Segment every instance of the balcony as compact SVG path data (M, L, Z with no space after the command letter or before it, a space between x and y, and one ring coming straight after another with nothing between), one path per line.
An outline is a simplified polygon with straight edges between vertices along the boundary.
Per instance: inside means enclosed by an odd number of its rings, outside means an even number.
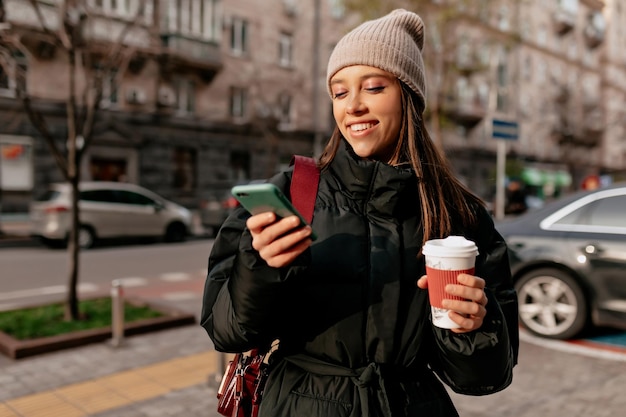
M443 113L456 123L466 128L471 128L475 126L485 117L487 109L486 103L480 99L479 95L473 93L469 95L465 94L453 94L446 96L443 105Z
M215 42L210 41L188 36L179 33L161 34L163 51L162 55L163 61L171 70L183 68L197 70L205 81L210 81L221 69L223 65L219 45Z
M606 23L603 15L598 12L594 12L588 16L588 22L583 32L584 39L587 46L592 49L600 45L603 41L605 36L606 28Z
M605 129L604 116L603 111L599 108L595 108L593 109L586 109L583 125L583 130L584 134L589 136L602 135Z
M563 8L560 8L553 13L553 19L554 27L556 34L561 35L561 36L566 34L574 28L576 21L576 15L573 11L567 10Z

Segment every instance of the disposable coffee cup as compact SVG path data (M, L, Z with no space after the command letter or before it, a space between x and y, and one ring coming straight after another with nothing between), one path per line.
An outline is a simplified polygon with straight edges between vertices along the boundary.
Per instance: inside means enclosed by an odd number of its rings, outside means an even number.
M473 275L475 271L475 259L479 252L474 242L466 239L462 236L450 236L444 239L435 239L427 241L424 245L422 252L425 256L426 272L428 279L428 290L431 309L432 322L435 326L448 329L461 327L449 318L448 309L443 308L442 299L464 300L464 298L446 293L445 288L447 284L458 284L457 277L463 273Z

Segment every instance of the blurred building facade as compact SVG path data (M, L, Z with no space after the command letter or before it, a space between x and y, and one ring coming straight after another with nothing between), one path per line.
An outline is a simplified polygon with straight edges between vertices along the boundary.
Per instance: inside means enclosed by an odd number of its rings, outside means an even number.
M124 39L131 47L126 70L103 81L103 96L92 143L81 163L82 179L132 181L192 208L204 199L218 197L239 180L267 177L288 163L292 154L316 154L330 133L332 122L325 80L325 65L335 42L359 20L354 13L347 13L342 0L146 0L142 15ZM496 143L492 136L492 120L513 121L519 125L517 140L506 142L512 175L519 175L539 187L574 187L585 176L626 170L626 117L622 114L626 105L626 6L619 0L465 0L405 0L392 3L416 10L427 23L426 59L429 79L429 110L432 135L450 155L457 173L482 197L491 198L494 188ZM26 53L4 58L0 75L0 138L2 149L0 180L5 210L19 209L50 182L63 180L44 141L39 139L14 92L22 86L50 122L50 131L61 144L67 136L64 120L68 90L66 58L45 40L30 2L19 0L0 0L0 30L18 37L27 48ZM87 40L96 49L113 43L136 14L141 0L82 0ZM50 30L59 24L59 0L38 0ZM15 76L17 70L25 70L25 81Z
M429 67L429 102L431 119L433 135L451 157L458 173L472 189L487 198L492 195L495 184L495 157L499 139L494 139L494 120L518 125L515 140L506 140L507 176L521 178L542 195L550 196L579 187L587 175L608 174L623 180L626 169L626 118L623 111L626 100L626 51L621 47L626 41L626 4L618 0L458 0L400 0L393 5L420 10L427 25L426 62Z
M82 179L127 181L140 184L164 196L190 207L196 207L201 200L221 197L235 183L242 180L268 177L288 164L292 154L310 155L330 130L330 104L325 86L325 65L333 45L343 32L344 10L340 2L325 0L304 2L288 0L145 0L143 9L139 8L144 0L78 0L77 4L84 20L85 53L97 64L98 50L115 44L131 22L135 22L123 39L129 47L127 70L103 80L103 95L96 122L94 139L82 159ZM50 132L63 147L67 137L65 118L69 87L67 57L47 41L38 16L29 2L18 0L1 0L3 29L4 34L17 37L27 51L3 58L0 75L0 136L6 155L2 162L4 211L21 209L50 182L64 181L50 151L25 114L17 93L18 88L25 89L34 106L47 119ZM48 30L58 28L62 0L38 0ZM19 155L7 156L9 149L19 149ZM16 74L21 70L26 74L22 82ZM30 177L22 181L22 171L29 172Z

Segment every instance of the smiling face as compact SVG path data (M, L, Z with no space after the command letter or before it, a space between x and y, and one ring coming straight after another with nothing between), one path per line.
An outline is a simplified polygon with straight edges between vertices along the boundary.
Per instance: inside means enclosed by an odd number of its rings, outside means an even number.
M332 94L333 114L339 129L344 137L350 144L357 155L362 158L389 162L398 140L402 119L402 111L401 88L400 83L394 75L378 68L361 65L356 65L343 68L331 78L330 85Z

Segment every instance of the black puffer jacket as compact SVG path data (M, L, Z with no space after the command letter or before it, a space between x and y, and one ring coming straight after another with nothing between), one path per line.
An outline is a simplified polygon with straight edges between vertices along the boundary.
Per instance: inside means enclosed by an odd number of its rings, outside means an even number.
M321 174L312 226L320 237L291 267L276 269L268 267L251 245L251 236L245 228L246 212L241 208L224 223L210 256L201 322L218 350L229 352L243 351L276 338L280 339L280 351L275 355L260 412L261 417L420 416L453 416L457 414L444 388L433 372L456 392L473 395L490 394L510 385L517 349L517 308L504 241L495 230L489 215L481 208L480 225L473 231L455 231L476 242L480 252L476 264L476 274L487 281L488 313L481 330L458 335L430 324L427 292L418 288L415 281L425 273L424 256L417 256L422 240L420 209L414 174L409 170L356 158L345 143L329 168ZM288 193L291 171L275 176L272 181Z

